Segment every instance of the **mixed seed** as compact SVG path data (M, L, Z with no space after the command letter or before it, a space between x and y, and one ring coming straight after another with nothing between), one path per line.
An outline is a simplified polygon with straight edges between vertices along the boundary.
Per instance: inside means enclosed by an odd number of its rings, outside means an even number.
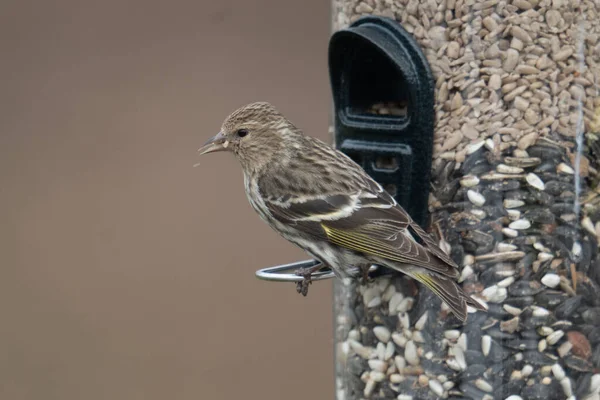
M337 400L370 399L600 399L600 185L598 158L600 145L600 2L584 0L334 0L334 29L342 29L361 16L372 14L396 19L422 46L436 79L436 116L430 230L461 268L460 282L466 291L489 307L487 313L470 310L467 324L461 324L431 292L403 276L382 277L367 285L336 285ZM375 114L405 115L406 105L376 104L368 112Z
M437 163L431 209L434 231L442 232L440 244L462 267L460 281L466 291L488 307L487 313L471 311L466 325L461 324L435 295L403 276L382 277L365 286L337 286L339 399L431 399L440 398L463 399L600 399L600 259L596 226L600 223L600 208L584 199L595 193L582 183L582 196L576 197L572 174L561 173L561 162L569 166L567 151L548 135L525 150L527 154L510 149L505 156L493 156L485 146L468 155L462 166L452 160ZM503 165L515 165L511 158L524 160L521 173L511 174L500 181L485 179ZM477 168L479 176L475 180L467 178L461 169L465 164ZM576 198L583 198L580 216L573 212Z

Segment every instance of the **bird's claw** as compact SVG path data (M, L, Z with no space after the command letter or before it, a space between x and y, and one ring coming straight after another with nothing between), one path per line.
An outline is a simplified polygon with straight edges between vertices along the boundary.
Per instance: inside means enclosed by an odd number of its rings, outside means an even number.
M295 274L303 277L303 280L296 283L296 289L298 293L304 295L302 296L307 296L309 285L313 283L312 282L311 276L312 272L310 269L303 268L299 268L299 269L295 271Z

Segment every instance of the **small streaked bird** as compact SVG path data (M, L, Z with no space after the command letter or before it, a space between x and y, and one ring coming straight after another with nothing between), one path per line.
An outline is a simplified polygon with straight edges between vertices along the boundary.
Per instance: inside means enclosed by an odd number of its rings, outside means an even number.
M239 108L226 118L219 133L210 139L199 150L200 154L222 151L232 152L242 166L246 193L250 203L261 218L284 238L302 248L321 263L315 268L298 271L305 279L298 285L298 291L306 296L311 273L324 266L330 267L339 278L348 277L348 267L358 267L363 273L363 283L372 264L381 265L403 273L424 284L443 300L460 320L465 321L467 317L467 305L480 310L486 309L462 290L455 280L459 275L458 266L391 196L358 165L344 154L319 140L305 135L269 103L257 102Z

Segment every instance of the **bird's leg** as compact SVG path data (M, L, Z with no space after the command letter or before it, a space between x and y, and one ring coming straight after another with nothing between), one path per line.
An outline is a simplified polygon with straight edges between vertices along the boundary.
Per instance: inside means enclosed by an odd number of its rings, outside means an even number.
M370 281L369 274L370 265L368 264L362 264L364 265L360 265L359 268L361 272L362 277L361 275L360 283L363 285L365 285Z
M303 280L296 283L296 288L297 292L305 296L307 295L309 286L312 282L311 275L326 266L320 262L314 266L307 268L300 268L295 271L295 274L303 277Z

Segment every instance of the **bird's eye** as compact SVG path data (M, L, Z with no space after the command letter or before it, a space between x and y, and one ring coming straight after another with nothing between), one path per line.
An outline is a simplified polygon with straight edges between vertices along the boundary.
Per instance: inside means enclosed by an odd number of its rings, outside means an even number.
M237 136L240 137L245 137L248 133L249 132L245 129L239 129L237 132Z

